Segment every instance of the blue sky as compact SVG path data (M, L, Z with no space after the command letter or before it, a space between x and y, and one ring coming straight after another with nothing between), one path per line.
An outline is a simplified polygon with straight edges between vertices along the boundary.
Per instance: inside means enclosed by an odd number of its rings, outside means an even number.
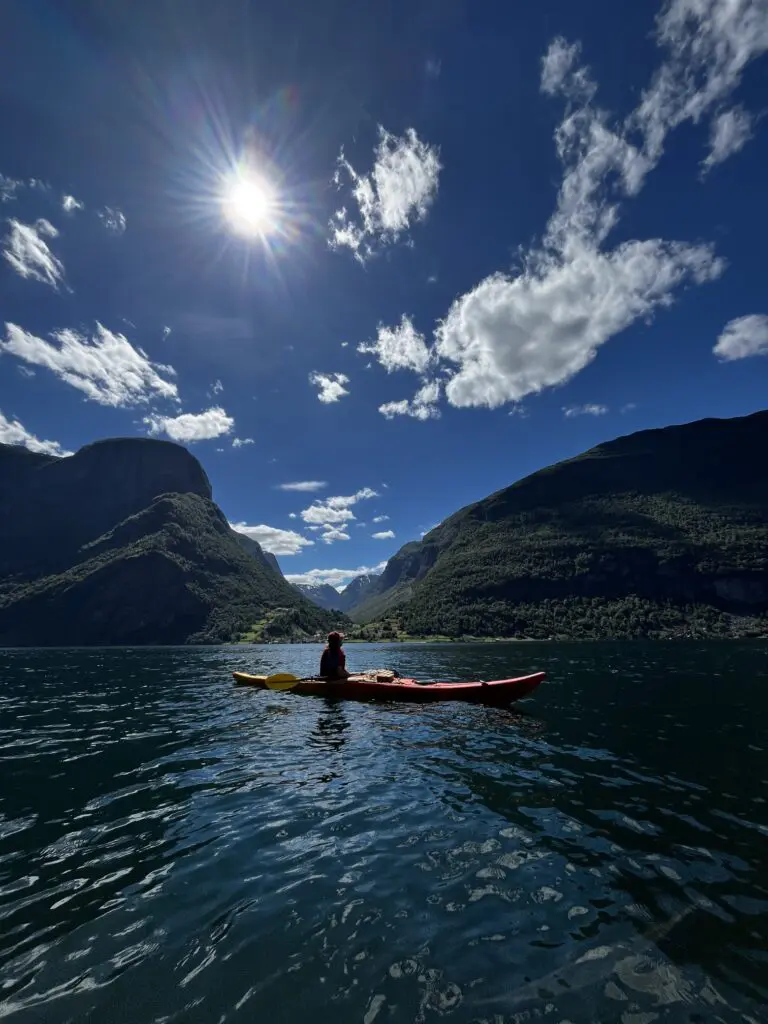
M598 0L521 5L492 0L396 0L392 4L261 0L118 5L98 0L6 0L0 52L0 440L62 454L107 436L146 435L180 440L201 459L228 520L273 550L290 577L344 584L356 571L374 567L452 512L546 465L622 433L709 416L737 416L765 407L768 361L766 166L768 162L768 0L670 0L657 6Z

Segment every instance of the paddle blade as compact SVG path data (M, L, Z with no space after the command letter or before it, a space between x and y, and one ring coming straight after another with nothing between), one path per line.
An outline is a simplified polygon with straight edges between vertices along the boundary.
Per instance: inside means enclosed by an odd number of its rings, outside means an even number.
M278 673L268 676L264 681L266 686L271 689L276 690L288 690L293 688L301 679L290 673Z

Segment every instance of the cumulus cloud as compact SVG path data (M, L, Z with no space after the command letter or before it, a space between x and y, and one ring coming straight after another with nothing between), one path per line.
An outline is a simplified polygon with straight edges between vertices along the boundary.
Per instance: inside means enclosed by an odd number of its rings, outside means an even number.
M300 492L309 493L318 491L328 486L326 481L309 480L307 481L298 481L285 483L277 485L277 489L292 492Z
M198 414L185 413L175 416L163 416L152 414L143 420L152 435L164 434L174 441L181 442L192 442L220 437L231 433L235 421L220 407L213 407Z
M373 533L372 536L373 539L382 540L386 540L395 538L395 533L390 529L387 530Z
M313 541L294 531L280 529L266 525L250 525L244 522L228 524L236 531L259 543L264 550L275 555L294 555L300 553L304 547L313 546Z
M0 354L10 354L27 363L49 369L64 382L82 391L90 399L107 406L126 407L145 402L152 398L178 399L177 385L164 377L175 374L173 367L151 362L143 350L132 345L124 335L110 331L97 322L95 330L90 337L69 329L52 332L50 342L40 338L11 323L6 323L6 339L0 341Z
M355 577L363 575L378 575L386 568L387 561L383 561L372 567L361 566L353 569L342 569L334 568L324 569L316 568L303 573L293 574L286 574L285 578L291 583L312 584L327 584L342 589L352 581Z
M48 220L40 218L33 224L25 224L12 218L9 222L9 231L3 243L3 255L8 262L22 277L36 280L57 289L64 276L64 269L62 263L52 252L45 239L54 239L60 234Z
M607 406L599 404L589 403L588 404L562 407L565 417L570 418L582 415L599 416L607 414L609 410Z
M312 529L322 530L322 539L327 543L331 543L337 540L349 540L349 535L345 532L348 528L348 524L356 518L351 508L360 501L378 497L378 493L370 488L365 487L351 495L341 496L333 496L321 501L317 499L308 507L301 511L301 518Z
M408 416L422 421L440 417L440 411L437 404L440 394L440 382L432 381L424 384L416 393L412 399L407 399L385 403L380 406L378 411L388 419L392 419L396 416Z
M342 397L349 394L348 389L343 386L349 383L349 378L342 373L326 373L313 372L309 374L310 384L319 388L318 399L325 404L336 402Z
M495 408L567 382L593 361L602 345L621 332L672 304L683 287L708 283L722 274L726 265L710 245L662 239L629 239L612 246L608 239L619 222L622 203L637 195L661 158L668 134L682 123L715 116L712 158L723 158L744 142L750 115L736 110L724 119L723 109L748 63L768 49L768 0L669 0L656 23L662 59L636 109L625 120L614 120L594 102L598 91L588 69L580 64L580 48L560 38L554 40L542 62L542 91L565 98L566 112L555 132L555 146L563 171L556 204L539 244L521 253L518 271L493 273L456 299L434 332L433 367L446 373L445 394L451 406ZM380 408L384 416L410 415L429 419L431 403L398 401Z
M84 209L84 203L78 200L72 195L64 194L61 199L61 206L65 213L70 214Z
M397 241L414 223L425 219L437 193L441 168L438 149L421 141L413 128L408 129L403 136L394 136L379 126L379 141L372 170L366 175L359 175L341 152L334 181L340 187L343 177L348 178L351 188L351 198L357 208L355 217L351 217L346 207L337 210L329 225L329 244L332 249L349 248L359 261L363 262L380 248Z
M119 209L106 206L97 212L97 214L103 225L107 230L115 234L121 235L125 232L127 224L125 216Z
M73 453L62 448L58 441L41 440L25 428L19 420L8 419L0 410L0 443L11 445L17 445L22 446L34 452L61 457L68 456Z
M431 354L423 334L419 333L414 327L410 318L403 314L400 324L393 329L379 324L376 340L357 345L357 351L361 353L374 354L382 366L389 372L402 369L411 370L421 374L425 372L430 364Z
M731 320L722 331L713 350L715 354L722 361L733 361L758 355L768 355L768 316L753 314Z
M705 173L712 168L743 148L752 136L752 116L742 107L737 107L720 113L712 120L710 140L710 152L705 161L703 167Z
M232 448L238 448L255 444L254 439L246 437L246 438L235 437L232 441Z

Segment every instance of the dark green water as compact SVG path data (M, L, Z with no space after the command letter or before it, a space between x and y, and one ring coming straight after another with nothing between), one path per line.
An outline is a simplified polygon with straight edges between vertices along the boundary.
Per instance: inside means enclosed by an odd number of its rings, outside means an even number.
M203 1022L266 1020L282 1024L317 1021L401 1024L447 1017L454 1022L653 1022L763 1021L768 991L768 644L350 646L352 667L389 665L422 678L492 678L543 667L550 676L534 697L510 710L451 704L422 707L344 703L233 688L231 669L315 671L318 647L136 650L0 651L0 1014L16 1021Z

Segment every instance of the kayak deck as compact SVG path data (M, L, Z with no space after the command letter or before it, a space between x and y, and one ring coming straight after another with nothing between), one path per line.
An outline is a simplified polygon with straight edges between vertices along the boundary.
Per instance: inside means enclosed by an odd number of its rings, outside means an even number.
M306 679L299 682L287 692L307 695L356 700L386 700L402 702L424 702L454 700L482 703L509 703L530 695L546 677L544 671L521 677L484 682L438 682L421 684L416 679L402 678L391 681L382 681L366 676L351 676L345 681L324 681L320 679ZM239 672L232 672L236 684L266 688L266 677Z

